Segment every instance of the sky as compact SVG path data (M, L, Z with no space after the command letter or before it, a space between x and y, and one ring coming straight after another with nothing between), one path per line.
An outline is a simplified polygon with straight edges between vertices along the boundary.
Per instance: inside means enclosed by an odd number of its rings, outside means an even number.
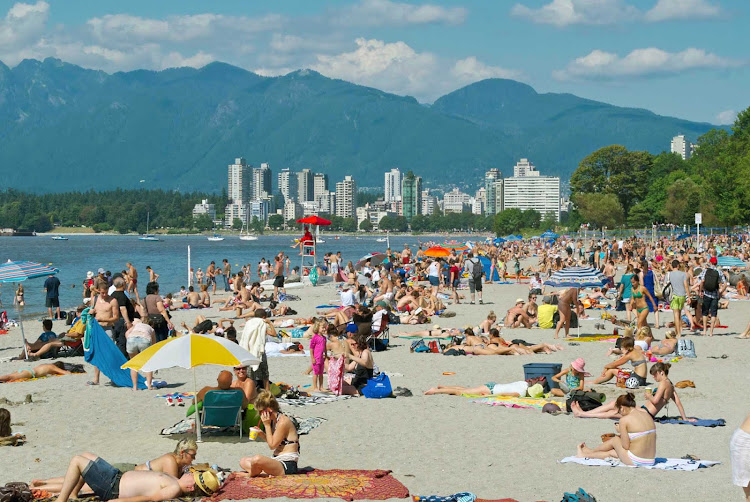
M738 112L750 106L750 0L474 0L470 1L326 0L224 0L217 2L182 0L50 0L24 3L0 0L0 60L12 67L24 59L54 57L64 61L109 72L184 66L201 67L213 61L226 62L270 77L307 67L326 75L432 103L437 97L485 78L509 78L527 83L540 92L565 92L618 105L650 109L659 114L718 124L732 124Z

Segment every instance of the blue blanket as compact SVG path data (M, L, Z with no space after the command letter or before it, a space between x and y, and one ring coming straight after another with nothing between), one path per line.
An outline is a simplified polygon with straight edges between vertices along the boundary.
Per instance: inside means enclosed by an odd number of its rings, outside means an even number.
M130 370L120 368L128 361L116 345L107 335L104 330L95 319L88 314L88 308L82 314L83 321L86 325L86 330L84 338L84 357L86 361L95 366L118 387L132 387L132 382ZM144 376L138 375L138 389L147 389Z
M666 424L686 424L696 426L706 427L710 427L725 426L725 419L698 419L694 422L682 420L680 417L670 417L664 416L662 417L657 417L655 420L656 422ZM688 418L694 418L693 416Z

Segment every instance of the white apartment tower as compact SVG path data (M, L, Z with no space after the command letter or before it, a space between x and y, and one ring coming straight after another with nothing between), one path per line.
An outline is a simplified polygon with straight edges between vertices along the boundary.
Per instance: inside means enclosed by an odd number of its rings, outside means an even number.
M297 173L298 187L298 201L301 203L314 201L314 175L310 169L303 169Z
M230 203L243 204L249 200L250 196L250 168L244 158L236 158L235 163L228 166L228 196Z
M692 156L693 150L693 145L688 141L684 135L678 135L673 137L671 141L671 153L676 153L680 155L683 160L687 160Z
M514 177L520 177L532 175L531 173L535 172L535 166L531 163L530 163L528 159L522 158L514 167Z
M560 177L541 176L534 166L523 158L515 167L522 166L518 172L514 169L514 173L519 172L524 174L505 179L503 189L503 209L517 208L524 210L533 209L539 212L543 219L548 213L553 213L556 220L559 221L560 213Z
M268 163L261 163L260 167L252 169L252 200L263 200L268 198L272 193L272 172Z
M352 176L345 176L344 180L336 183L335 210L337 216L344 218L355 218L356 216L355 206L356 202L356 184Z
M484 188L485 189L484 210L485 214L492 215L499 213L503 207L503 179L502 174L499 169L493 168L486 172Z
M289 168L286 168L281 170L278 175L278 189L284 199L284 203L291 201L296 200L298 195L298 187L297 189L298 180L297 173L292 172Z
M401 200L402 192L402 184L403 176L398 168L394 168L385 173L385 182L384 201L387 203L399 201Z
M313 186L313 198L317 201L318 197L321 196L329 191L329 184L328 175L323 173L315 173L314 177Z

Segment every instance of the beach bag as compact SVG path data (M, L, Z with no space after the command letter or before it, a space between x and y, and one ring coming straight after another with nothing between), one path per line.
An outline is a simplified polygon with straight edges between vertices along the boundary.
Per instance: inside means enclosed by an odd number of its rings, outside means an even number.
M714 292L718 290L719 284L719 272L715 269L711 268L707 268L705 272L703 283L703 289L708 292Z
M440 348L438 342L434 340L433 340L428 343L429 348L430 353L440 353Z
M379 375L368 380L367 384L360 391L365 398L378 399L389 397L392 395L392 388L391 383L388 377L385 373L380 373Z
M471 272L473 280L476 281L480 280L484 272L483 270L483 266L478 258L475 258L472 265Z
M685 338L679 338L677 345L677 352L678 356L689 358L697 358L694 346L693 341Z
M20 482L11 482L0 488L0 502L30 502L34 498L28 484Z
M580 487L575 493L570 493L566 492L561 502L596 502L596 499L591 495L586 492Z
M625 388L627 379L630 378L630 372L621 370L617 372L616 383L616 387Z
M606 396L602 393L590 391L574 390L570 392L569 398L566 401L566 408L567 412L571 412L571 405L573 401L578 402L583 411L589 411L594 409L600 407L606 398Z

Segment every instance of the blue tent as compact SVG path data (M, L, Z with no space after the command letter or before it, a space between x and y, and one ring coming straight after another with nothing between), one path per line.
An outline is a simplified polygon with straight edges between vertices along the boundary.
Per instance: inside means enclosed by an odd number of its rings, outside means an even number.
M554 239L552 240L559 238L559 235L555 233L550 230L548 230L543 233L539 236L543 239Z
M497 237L491 242L496 246L498 246L503 243L507 240L501 237Z
M691 237L691 234L681 234L675 239L678 241L680 241Z
M522 240L522 236L518 235L512 235L512 234L505 237L505 239L506 241L511 242L518 241Z
M486 281L499 281L500 279L497 269L493 270L493 276L494 277L490 278L491 264L491 260L484 256L479 256L480 263L482 264L485 278Z

